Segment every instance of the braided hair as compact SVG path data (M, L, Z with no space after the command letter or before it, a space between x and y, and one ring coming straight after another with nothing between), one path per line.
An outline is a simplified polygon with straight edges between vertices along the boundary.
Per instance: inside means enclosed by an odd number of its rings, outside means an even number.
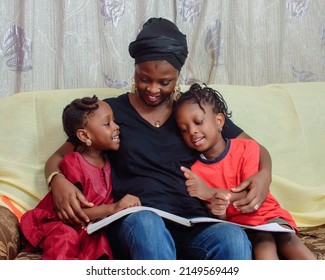
M189 90L179 95L174 105L174 111L176 112L179 107L185 102L197 103L204 113L205 112L204 107L203 109L202 104L207 104L211 105L214 114L222 113L226 119L231 118L232 112L228 111L228 107L224 99L220 93L216 90L210 88L206 85L202 88L199 84L195 83L189 89Z
M74 145L77 146L81 144L81 142L77 136L76 133L78 129L83 128L87 125L87 116L92 115L95 110L100 106L97 103L98 99L95 95L92 97L86 97L79 99L74 100L68 105L64 108L62 118L63 126L64 130L68 137L70 142Z

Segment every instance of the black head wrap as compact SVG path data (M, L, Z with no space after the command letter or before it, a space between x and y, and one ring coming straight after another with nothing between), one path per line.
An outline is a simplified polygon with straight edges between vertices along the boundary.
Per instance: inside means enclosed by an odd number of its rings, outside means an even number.
M188 52L186 37L177 27L175 24L168 20L163 18L151 18L144 24L143 28L138 35L135 41L129 44L129 53L135 60L135 64L148 61L163 60L167 61L178 70L180 71L186 60Z

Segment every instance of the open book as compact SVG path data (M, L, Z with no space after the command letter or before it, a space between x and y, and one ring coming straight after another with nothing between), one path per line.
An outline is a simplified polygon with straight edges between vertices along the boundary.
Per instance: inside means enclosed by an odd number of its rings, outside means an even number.
M155 208L143 206L137 206L133 207L127 208L105 218L90 223L87 227L87 233L90 234L105 226L106 226L119 219L129 214L140 211L145 210L154 212L163 218L167 219L174 222L190 227L197 223L218 223L218 222L235 224L244 228L263 231L276 232L292 232L294 231L288 228L285 228L276 223L271 223L263 225L253 226L244 225L233 223L225 220L215 219L217 218L204 217L186 218L160 210Z

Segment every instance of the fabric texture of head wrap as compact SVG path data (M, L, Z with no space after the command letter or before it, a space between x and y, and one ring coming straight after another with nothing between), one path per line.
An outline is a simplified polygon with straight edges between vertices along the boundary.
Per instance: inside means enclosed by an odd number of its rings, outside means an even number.
M131 42L129 46L129 53L135 60L135 64L136 64L148 61L162 60L166 60L179 71L180 71L186 60L188 52L186 37L178 28L175 24L168 20L163 18L151 18L144 24L143 28L138 35L135 41Z

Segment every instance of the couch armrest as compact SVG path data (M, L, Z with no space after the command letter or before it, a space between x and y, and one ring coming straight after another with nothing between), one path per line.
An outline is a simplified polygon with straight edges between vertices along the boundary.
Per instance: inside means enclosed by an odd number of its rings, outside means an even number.
M7 208L0 205L0 260L8 260L15 259L17 255L20 248L20 244L19 223L17 217Z

